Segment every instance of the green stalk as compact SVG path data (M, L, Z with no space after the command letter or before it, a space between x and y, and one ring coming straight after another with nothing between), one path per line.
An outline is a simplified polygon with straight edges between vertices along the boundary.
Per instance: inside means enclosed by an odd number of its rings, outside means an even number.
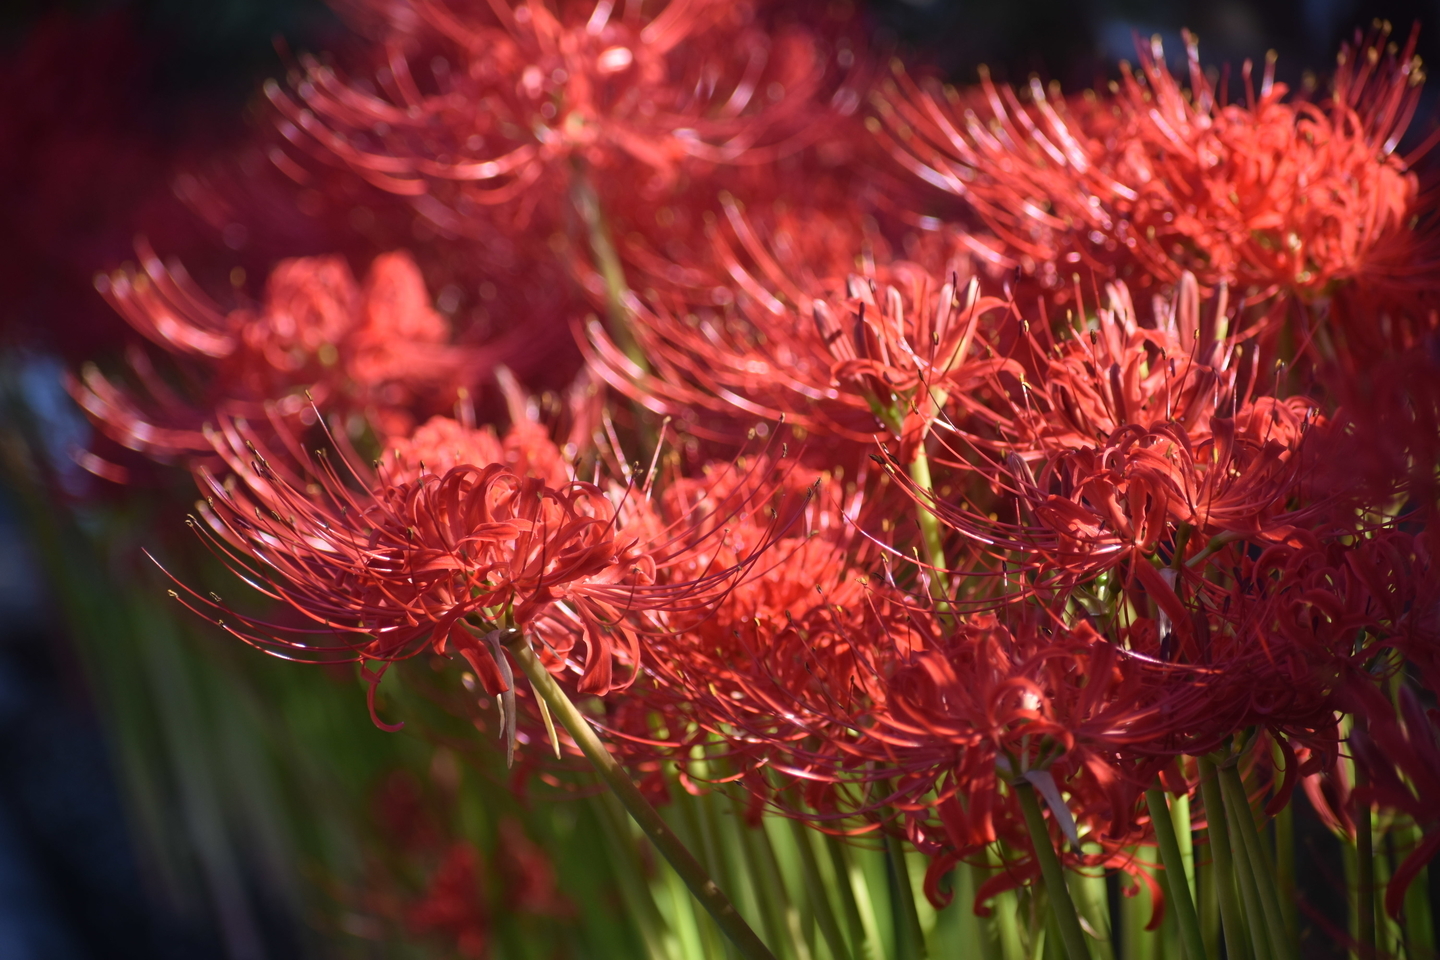
M1429 866L1421 869L1414 878L1406 892L1404 902L1404 933L1408 957L1418 960L1433 960L1436 956L1436 944L1434 928L1434 918L1431 913L1429 891ZM1410 852L1422 839L1422 831L1412 823L1398 832L1397 838L1401 851Z
M624 298L629 289L621 262L611 236L598 196L582 165L577 162L573 171L572 186L572 201L587 229L589 245L605 286L606 309L610 332L616 343L630 360L643 370L649 369L646 359L635 340L630 328L631 314Z
M1294 807L1288 803L1274 817L1274 852L1275 878L1282 916L1284 932L1287 944L1298 945L1299 940L1294 823ZM1281 769L1286 761L1279 745L1275 743L1272 747L1272 769Z
M610 851L611 862L621 895L636 926L648 956L654 960L661 960L669 953L664 947L662 932L664 923L651 893L642 882L641 865L627 825L612 795L600 794L592 798L592 806L602 823L605 842Z
M1190 798L1187 793L1170 798L1171 819L1176 836L1188 889L1193 901L1197 899L1196 894L1197 889L1190 807Z
M772 852L767 849L768 839L764 832L763 823L753 828L744 822L741 800L735 797L736 828L740 833L742 854L759 903L761 921L768 937L777 945L777 951L793 957L793 950L786 950L786 902L785 893Z
M1025 955L1020 927L1020 905L1019 892L1012 889L997 895L994 899L994 912L1002 956L1007 960L1021 960Z
M953 902L937 915L936 935L931 941L942 956L959 956L962 950L973 955L979 960L1001 960L998 942L994 935L994 923L974 914L974 900L978 882L983 876L982 868L961 862L953 874Z
M1163 792L1158 786L1146 791L1146 800L1154 827L1169 892L1174 908L1187 960L1205 960L1205 952L1197 914L1192 898L1184 862L1170 810Z
M1051 841L1034 787L1026 781L1012 783L1019 801L1041 870L1045 888L1069 960L1090 960L1088 945L1065 880L1062 866Z
M703 927L701 915L695 909L695 901L676 871L661 871L660 879L664 886L669 898L671 917L678 944L678 956L691 960L719 960L720 944L713 935L713 927L708 933Z
M722 793L712 790L694 798L686 792L686 797L696 804L701 816L701 824L712 865L712 875L724 888L734 891L738 897L750 896L745 904L751 917L759 914L758 903L751 903L756 899L754 889L744 890L744 879L738 872L743 859L740 849L740 840L734 819L721 815L728 810L728 798ZM725 944L727 958L735 954L729 944ZM708 764L702 764L701 769L708 772Z
M536 694L543 698L593 766L655 846L665 857L743 956L755 960L775 960L774 956L737 911L729 899L646 799L596 734L590 724L537 659L528 642L519 631L507 631L505 646L529 679Z
M853 956L858 960L874 955L872 950L868 948L865 925L859 909L851 877L851 871L846 849L842 841L834 835L824 833L824 842L829 858L834 879L834 885L839 894L842 913L845 919Z
M1222 939L1219 907L1216 894L1215 867L1213 860L1208 858L1197 861L1196 866L1194 890L1206 957L1219 957Z
M1062 960L1060 949L1063 937L1059 936L1054 912L1045 908L1049 898L1033 898L1032 907L1040 912L1032 914L1030 949L1031 960Z
M1354 813L1356 836L1357 881L1356 886L1357 932L1360 960L1376 960L1375 864L1372 813L1368 803L1363 805L1356 803ZM1356 764L1354 768L1356 790L1367 786L1367 779L1360 765Z
M1089 924L1094 949L1098 954L1098 960L1116 960L1106 881L1103 873L1096 875L1077 871L1071 875L1072 883L1079 888L1074 891L1078 912L1085 922ZM1086 853L1099 852L1099 845L1092 845Z
M1239 809L1241 804L1226 787L1225 770L1217 772L1231 846L1233 872L1256 960L1283 960L1271 955L1271 942L1269 938L1252 858L1243 830L1241 818L1250 816L1248 804L1243 811Z
M1359 904L1355 893L1358 886L1356 848L1353 840L1342 834L1342 855L1349 912L1347 929L1353 948L1347 951L1347 957L1357 960L1360 956L1359 943Z
M684 833L676 833L684 844L686 835L691 836L686 848L700 852L696 859L716 883L734 889L724 862L716 845L716 833L711 827L707 814L708 794L693 794L684 789L676 780L671 809L684 826ZM712 957L732 956L732 952L714 926L697 915L696 926L707 955ZM778 942L765 930L771 944ZM694 911L694 904L688 900L684 903Z
M934 569L929 572L929 593L938 602L936 608L941 614L949 612L949 604L945 602L948 594L947 562L943 545L943 535L939 519L924 503L917 502L915 506L916 518L925 552L925 560ZM933 481L927 456L922 442L918 446L915 459L909 464L908 471L914 483L925 492L934 495Z
M851 850L849 875L864 926L870 960L892 957L895 945L893 941L893 925L882 930L880 916L891 916L894 908L890 901L891 893L886 877L888 866L883 846L877 850L857 846Z
M1024 955L1020 936L1018 915L1019 907L1017 892L1013 890L1008 890L994 896L992 914L1003 960L1020 960ZM992 869L1003 867L1003 860L994 846L986 847L987 861ZM986 878L977 874L977 886Z
M913 889L901 839L887 831L885 838L885 845L892 888L893 919L895 930L896 953L898 957L921 958L926 956L925 942L915 902Z
M1299 924L1297 908L1297 892L1294 822L1294 812L1292 804L1287 804L1275 817L1275 839L1276 869L1275 876L1282 915L1283 925L1287 943L1298 944Z
M1284 915L1280 907L1273 869L1265 853L1243 783L1236 767L1228 766L1220 770L1222 790L1226 793L1227 810L1232 809L1238 829L1239 847L1243 847L1245 859L1248 863L1261 914L1271 953L1274 960L1288 960L1290 953L1289 944L1285 937Z
M1208 757L1202 756L1198 758L1201 777L1200 785L1204 804L1213 864L1211 874L1214 882L1215 896L1219 906L1227 960L1243 960L1247 952L1244 948L1243 922L1234 883L1235 871L1226 820L1226 813L1215 763Z
M815 916L816 923L835 960L851 960L851 954L842 934L837 917L821 874L810 836L811 831L794 818L787 818L799 856L803 881L806 889L807 897Z
M1144 929L1147 922L1147 915L1154 908L1146 886L1142 884L1135 896L1122 896L1120 901L1121 955L1125 960L1155 960L1156 938ZM1162 871L1159 878L1163 887L1170 878L1168 871Z
M760 828L766 840L765 848L784 896L783 916L797 960L814 960L818 945L814 912L806 898L797 898L794 893L803 883L798 851L794 849L791 835L779 825L782 818L770 817L761 822Z
M1377 955L1385 957L1398 957L1403 947L1404 932L1399 921L1388 916L1383 907L1384 894L1391 880L1393 870L1396 865L1393 826L1392 830L1379 830L1376 857L1376 873Z

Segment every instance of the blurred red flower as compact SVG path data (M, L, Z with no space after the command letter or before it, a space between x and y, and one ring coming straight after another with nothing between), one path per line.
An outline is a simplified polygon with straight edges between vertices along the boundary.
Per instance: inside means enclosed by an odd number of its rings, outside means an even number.
M966 93L916 83L903 73L875 99L894 156L922 179L964 200L999 237L1009 255L1058 289L1077 265L1139 285L1176 282L1188 270L1208 289L1226 281L1252 303L1286 291L1308 300L1326 294L1336 281L1352 280L1390 291L1432 290L1433 230L1414 221L1425 209L1410 158L1395 152L1417 107L1423 75L1412 36L1403 49L1387 48L1388 27L1343 48L1330 94L1316 102L1288 98L1285 85L1273 81L1273 63L1267 63L1258 93L1245 66L1246 103L1225 103L1227 79L1217 83L1201 68L1197 42L1187 33L1188 86L1169 72L1158 39L1139 51L1138 72L1122 64L1123 79L1104 91L1064 99L1035 79L1019 92L982 74L980 90Z

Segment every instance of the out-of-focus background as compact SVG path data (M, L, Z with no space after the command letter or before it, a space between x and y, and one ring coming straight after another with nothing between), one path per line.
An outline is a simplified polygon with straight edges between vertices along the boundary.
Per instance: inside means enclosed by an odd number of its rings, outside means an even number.
M131 488L109 485L76 467L71 452L86 445L90 429L61 386L64 370L123 351L129 332L95 292L91 276L133 258L138 233L184 256L196 277L261 276L277 258L341 250L362 259L408 238L361 231L353 219L307 209L305 198L269 197L275 208L240 223L215 206L232 189L263 208L261 84L298 52L343 49L356 42L340 14L316 0L122 0L62 3L10 1L0 5L0 960L115 958L259 958L444 955L432 932L482 952L489 937L503 956L621 956L629 933L614 923L611 940L567 941L567 918L604 929L613 891L595 835L596 808L576 799L543 814L511 798L492 755L468 755L463 724L445 747L446 716L436 716L428 739L380 732L369 723L353 671L294 670L236 645L164 603L164 580L140 553L194 554L174 504L187 502L187 479L159 472ZM874 0L860 9L876 46L931 63L957 83L971 82L980 63L1013 80L1035 71L1074 90L1111 75L1139 38L1159 34L1176 54L1183 26L1198 32L1206 62L1260 60L1274 48L1281 80L1328 70L1340 41L1375 18L1389 18L1400 32L1421 21L1420 55L1440 60L1440 3L1435 0L1194 0L1037 0L1033 2ZM503 890L487 896L506 921L425 914L437 861L452 865L447 836L478 850L480 873L503 879L539 845L564 852L549 869L564 878L563 891L540 884L517 904ZM1343 911L1328 834L1303 816L1300 844L1308 912ZM1329 955L1317 939L1308 955Z

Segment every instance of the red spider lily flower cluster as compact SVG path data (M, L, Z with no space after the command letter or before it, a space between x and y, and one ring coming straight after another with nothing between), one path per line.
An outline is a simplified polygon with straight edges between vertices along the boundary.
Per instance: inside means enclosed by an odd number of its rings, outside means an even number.
M357 660L381 665L370 675L372 715L375 690L388 664L427 649L442 655L453 650L464 656L492 695L510 692L512 680L495 632L515 627L543 639L553 670L577 669L579 691L601 695L628 685L640 666L647 609L667 619L702 611L765 549L773 535L732 554L732 562L717 562L716 531L689 526L679 532L655 519L644 503L628 504L635 490L569 480L553 486L540 476L514 473L502 463L463 464L436 475L396 450L400 474L392 476L382 461L373 475L319 451L269 456L244 426L227 421L209 438L230 471L224 482L200 466L202 531L229 566L263 592L301 613L309 623L289 630L234 613L219 599L191 593L185 603L218 612L230 633L291 658L317 662ZM495 445L494 437L452 426L450 433L473 453ZM551 454L520 459L534 464L559 458ZM571 659L577 645L584 651L577 664Z
M856 273L853 254L826 262L810 259L799 277L785 269L775 250L779 236L764 244L735 205L726 204L727 221L748 263L742 262L725 233L714 231L714 262L735 288L731 303L695 298L693 288L637 304L636 341L653 370L641 370L593 323L590 328L593 364L609 382L659 414L679 417L696 429L734 435L736 426L755 417L782 419L820 436L868 444L879 434L897 437L912 451L928 432L947 396L966 392L982 382L997 362L979 352L984 339L975 332L1003 308L1003 301L980 295L966 258L953 256L936 273L917 263L897 260Z
M933 858L927 891L943 900L943 873L999 849L1009 862L979 898L1039 876L1042 850L1018 797L1038 789L1066 862L1152 877L1133 849L1155 841L1144 791L1194 792L1205 764L1237 765L1276 810L1302 781L1344 828L1360 803L1396 809L1428 832L1397 879L1435 852L1437 824L1410 790L1433 745L1427 716L1384 692L1440 686L1440 583L1432 559L1437 457L1429 295L1431 198L1396 148L1419 102L1419 63L1377 34L1346 48L1329 95L1311 103L1266 79L1238 105L1202 70L1192 41L1188 90L1153 48L1106 93L1066 100L1041 86L943 91L898 78L873 90L854 46L788 21L780 4L494 4L481 12L423 0L374 7L387 41L376 85L311 61L274 100L302 152L403 196L462 246L500 238L608 307L608 328L570 303L587 371L566 398L530 397L492 352L456 344L405 254L383 255L360 287L339 259L290 260L276 267L264 303L226 313L147 253L141 272L109 278L104 290L135 328L208 378L187 396L136 360L151 399L141 403L93 371L74 390L85 406L122 443L193 466L205 496L196 525L233 570L300 620L276 624L190 591L184 600L248 642L298 660L360 660L374 692L387 664L423 651L460 657L516 724L512 669L498 637L521 630L562 684L601 700L604 728L632 768L739 781L764 803L837 832L891 831ZM477 424L463 392L483 387L483 371L507 400L509 425ZM925 182L949 190L967 209L948 227L918 213ZM513 335L544 339L554 318L514 312ZM1352 765L1371 772L1366 791L1346 786ZM869 128L845 118L862 101L872 106ZM900 169L870 168L878 144ZM1377 357L1394 382L1366 379ZM1018 264L1039 283L997 274Z
M641 5L587 2L496 4L465 9L429 0L397 10L375 3L369 14L385 23L385 58L377 73L379 89L367 79L348 79L314 60L305 60L289 95L275 84L266 91L288 121L282 129L293 142L335 157L384 189L425 199L420 207L445 228L464 235L486 221L474 219L475 208L518 203L523 215L567 192L576 162L604 173L630 189L669 185L709 164L769 164L827 133L826 116L853 113L860 98L850 79L858 63L847 42L833 50L823 37L793 21L778 4L677 0L643 11ZM423 76L412 69L411 56L421 50L435 54Z
M453 409L457 393L486 359L478 350L453 345L447 320L433 308L415 263L405 252L382 255L373 262L363 285L357 284L347 264L339 257L303 258L281 262L270 274L262 302L224 312L197 288L177 263L167 267L143 244L141 273L118 272L98 279L97 287L139 332L191 366L183 371L194 388L190 396L178 390L137 350L130 365L148 396L136 397L92 366L70 386L73 394L107 434L125 446L154 456L181 457L211 450L202 426L217 415L264 419L267 407L295 417L307 407L306 394L340 415L362 414L387 433L408 431L418 411Z
M903 74L878 94L878 115L887 127L895 155L922 178L964 199L1011 251L1060 285L1076 264L1141 283L1174 282L1188 269L1207 287L1226 281L1263 299L1281 289L1311 298L1336 281L1359 279L1392 289L1425 284L1432 254L1414 222L1419 189L1417 176L1396 150L1417 106L1423 76L1412 38L1402 51L1385 50L1388 29L1342 50L1330 95L1316 103L1288 99L1268 60L1257 93L1248 62L1244 72L1245 103L1227 103L1228 77L1218 83L1204 74L1195 37L1186 34L1187 78L1170 73L1158 40L1139 52L1138 71L1126 66L1109 94L1063 99L1034 79L1020 91L985 78L972 93L923 88Z

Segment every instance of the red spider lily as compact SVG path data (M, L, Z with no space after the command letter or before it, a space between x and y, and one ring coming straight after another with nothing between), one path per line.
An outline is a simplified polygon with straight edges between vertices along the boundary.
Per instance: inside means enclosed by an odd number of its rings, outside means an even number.
M425 473L440 475L460 465L499 463L518 476L539 477L552 487L561 488L576 479L573 464L582 449L589 449L603 414L600 408L603 398L583 373L569 386L558 421L549 428L541 423L537 399L527 394L506 367L497 367L495 377L508 409L511 424L502 438L497 436L492 426L474 427L472 409L464 403L457 405L464 422L445 417L434 417L410 433L386 440L382 460L389 481L413 480ZM564 437L564 451L552 437L552 430Z
M814 476L801 468L760 460L740 475L714 470L702 478L673 482L658 508L662 515L692 515L709 504L756 501L746 487L774 490L761 509L707 511L724 527L720 565L734 565L768 541L767 551L703 618L668 618L668 631L653 634L646 648L644 679L631 691L630 702L612 705L611 728L629 741L623 748L631 758L688 758L697 745L713 758L725 757L759 796L771 795L764 768L792 763L799 754L823 751L835 762L859 717L870 710L889 664L918 641L912 619L923 619L895 589L862 573L870 548L855 526L863 496L855 492L846 497L834 476ZM773 541L767 514L792 515L791 500L806 498L791 535ZM665 720L663 737L646 723L652 710ZM700 575L697 568L677 571L683 579Z
M554 488L538 477L517 476L500 464L456 466L440 476L428 472L411 479L381 477L369 483L352 465L306 454L277 424L277 433L289 440L291 460L272 462L248 427L222 420L222 430L210 436L233 476L223 482L202 466L196 473L205 492L203 533L232 570L268 596L285 603L317 626L288 629L231 612L217 599L187 591L191 608L223 612L239 625L226 628L253 645L288 658L314 662L381 661L381 670L371 674L371 703L385 664L430 649L443 654L452 647L469 661L492 695L509 691L508 667L488 632L510 626L532 632L546 647L545 660L557 674L575 667L581 692L601 694L628 685L640 663L643 626L634 621L648 609L670 617L699 616L769 544L763 543L731 566L715 562L714 531L686 535L685 525L671 528L650 521L637 492L572 481ZM569 658L577 641L586 651L578 665ZM670 576L671 570L697 570L691 578ZM617 662L632 676L616 677Z
M544 916L562 916L572 912L573 908L558 888L555 868L545 851L528 837L519 823L513 820L505 820L500 823L497 857L498 872L504 885L503 902L506 909Z
M1409 612L1425 582L1407 567L1404 536L1384 527L1372 530L1345 503L1321 502L1283 512L1295 476L1266 444L1219 431L1208 454L1185 463L1233 466L1215 486L1178 495L1186 482L1154 458L1188 449L1181 433L1123 428L1118 446L1067 453L1049 462L1038 483L1018 457L1011 459L1009 478L1020 481L1021 523L980 525L981 515L972 511L960 531L986 541L1002 569L986 571L990 586L968 584L957 605L983 608L1018 602L1042 604L1065 622L1090 625L1149 673L1147 697L1158 710L1144 741L1130 747L1132 757L1206 753L1247 727L1263 726L1280 739L1320 747L1333 745L1337 690L1344 676L1385 644L1404 646L1428 627ZM1067 495L1066 469L1083 467L1087 479ZM936 503L937 516L949 516L945 502ZM1215 425L1233 429L1232 420L1216 418Z
M1240 339L1228 331L1228 299L1223 288L1208 310L1202 310L1198 287L1192 275L1184 274L1171 301L1158 301L1154 307L1155 327L1141 327L1127 286L1110 284L1105 304L1097 307L1089 330L1065 330L1069 335L1056 342L1048 322L1027 323L1010 354L1011 363L1000 368L989 391L964 393L957 398L969 416L957 419L957 427L972 441L992 450L1017 453L1028 459L1092 445L1131 425L1147 429L1166 426L1181 430L1192 443L1211 438L1210 420L1219 413L1246 409L1256 391L1259 353L1253 349L1242 353Z
M1157 657L1153 621L1139 620L1119 635L1107 638L1083 617L1072 628L1021 613L1017 624L1012 608L1002 621L989 613L965 619L952 630L934 634L893 665L883 684L883 696L850 741L848 778L884 779L893 791L881 801L900 811L910 840L934 858L926 889L939 903L938 879L959 861L972 858L1000 838L1016 850L1027 850L1031 842L1005 782L1022 776L1057 788L1050 801L1055 839L1073 865L1138 871L1142 865L1122 848L1149 841L1147 823L1137 812L1139 793L1181 755L1209 752L1243 729L1258 727L1272 731L1257 755L1267 755L1274 741L1290 759L1276 798L1285 803L1300 771L1293 737L1334 749L1338 681L1333 668L1320 683L1309 668L1292 678L1277 666L1267 671L1254 635L1209 638L1224 667L1189 666ZM976 906L1000 890L1035 879L1039 867L1026 856L983 887ZM1098 855L1064 850L1063 837L1085 837L1101 845ZM825 774L839 783L847 779L846 768L834 764ZM1283 705L1276 695L1288 680L1297 686Z
M516 476L537 477L552 487L563 487L574 479L573 471L544 428L528 419L513 424L502 440L490 428L474 429L446 417L433 417L409 436L398 438L387 445L387 455L382 461L385 476L392 482L413 481L426 474L442 476L455 468L470 464L501 464Z
M1309 531L1267 549L1243 540L1214 551L1199 565L1186 565L1166 576L1145 575L1125 594L1136 606L1150 606L1152 616L1136 618L1119 638L1132 655L1157 668L1162 685L1165 722L1152 746L1158 750L1197 755L1211 752L1240 731L1263 727L1288 751L1301 746L1333 755L1338 736L1334 725L1340 688L1347 673L1375 654L1375 642L1356 643L1356 635L1396 628L1393 611L1376 604L1368 541L1361 532L1330 529L1324 542ZM1358 546L1344 544L1351 537L1361 540Z
M1273 550L1257 559L1254 578L1277 580L1288 588L1275 593L1279 607L1265 626L1267 636L1280 637L1312 650L1322 651L1351 670L1387 657L1401 657L1413 668L1418 684L1432 692L1440 688L1440 566L1435 561L1434 532L1427 526L1416 533L1403 528L1418 525L1419 515L1405 514L1369 530L1355 522L1349 530L1338 528L1331 543L1312 542L1297 550Z
M380 461L388 479L401 482L412 481L426 474L442 476L454 468L469 464L504 463L506 458L500 441L492 428L475 429L450 418L437 416L418 427L411 435L395 438L386 445L386 452ZM528 469L506 465L519 476L529 475Z
M574 284L560 274L602 235L650 237L667 250L723 185L745 192L775 193L779 161L791 162L802 149L807 162L832 172L864 137L854 119L861 68L852 40L801 26L790 4L675 0L653 9L602 1L459 6L424 0L413 4L357 3L355 9L381 24L386 46L372 78L345 77L307 57L293 74L289 94L273 83L267 91L283 117L279 130L315 163L272 150L273 161L301 182L336 179L310 168L344 166L378 188L408 197L433 232L455 239L512 283L484 283L508 313L524 314L531 337L507 337L505 362L530 381L552 378L553 337L576 306ZM614 295L597 276L586 291L597 301Z
M664 299L702 309L721 310L734 302L738 292L769 304L778 278L777 290L796 285L790 278L799 278L802 286L820 277L843 275L855 269L857 251L887 250L884 238L854 214L854 184L832 174L806 170L793 177L766 172L773 180L768 191L758 185L747 191L744 205L730 191L719 194L720 221L708 204L666 205L665 219L673 221L662 236L650 236L635 230L622 240L619 251L632 272L633 287L645 290L648 299ZM802 196L774 195L801 182L807 188ZM587 288L597 289L604 280L596 276L586 278ZM588 264L580 264L582 272L596 273ZM749 254L752 249L761 253L758 261Z
M868 266L865 274L819 276L787 272L772 249L784 241L762 242L736 206L726 205L730 225L752 267L744 266L724 234L714 233L715 256L737 287L734 303L637 302L633 335L653 370L643 371L627 360L596 323L589 326L592 365L611 384L656 412L681 418L691 430L733 435L740 420L783 419L810 432L864 443L886 434L901 439L905 450L914 451L953 396L982 383L997 363L983 355L978 330L1007 308L1002 300L981 296L974 281L962 292L959 271L938 278L918 264L904 261ZM719 424L701 421L701 413L711 414ZM842 266L810 263L807 270Z
M1238 538L1270 543L1287 539L1312 508L1291 504L1303 481L1300 452L1309 410L1303 402L1283 403L1264 398L1237 418L1211 417L1212 437L1194 444L1183 430L1167 425L1146 428L1128 424L1096 444L1051 454L1034 466L1015 453L993 471L993 482L1014 501L1015 521L1002 520L966 503L951 503L906 481L898 467L891 471L926 510L991 556L1035 574L1046 588L1085 582L1102 573L1127 567L1133 576L1153 577L1150 559L1162 545L1173 544L1181 527L1195 531L1197 544L1221 544Z
M584 309L583 297L550 245L554 237L528 230L477 229L462 240L416 210L408 198L396 196L332 166L303 167L284 154L277 133L261 129L246 150L189 166L175 180L174 190L214 237L246 239L239 251L225 250L224 269L261 273L280 258L311 250L343 254L350 263L366 262L378 252L404 247L412 253L454 331L454 342L483 348L490 362L502 362L526 382L556 389L574 376L580 357L568 344L568 318ZM525 317L523 328L512 319Z
M1001 784L1021 778L1038 783L1050 802L1056 833L1074 840L1082 833L1102 846L1101 854L1082 854L1076 846L1065 854L1075 864L1138 871L1139 864L1120 849L1144 840L1146 830L1134 813L1147 776L1125 760L1138 746L1151 744L1165 713L1157 698L1152 667L1128 657L1084 624L1073 630L1027 623L1008 628L992 615L982 615L928 638L924 646L894 665L884 682L885 697L855 741L854 754L891 778L894 794L886 800L902 812L909 838L935 858L925 886L934 901L943 902L936 882L958 861L976 856L1002 837L1018 851L1031 844L1011 790L1001 791ZM1027 854L979 891L977 906L1001 889L1021 884L1038 873L1036 862Z
M663 183L673 182L686 162L767 164L823 135L825 114L853 112L860 96L841 79L857 62L847 43L839 49L838 68L818 36L795 25L768 30L755 21L775 20L776 8L702 0L672 0L655 12L611 3L496 4L459 10L439 0L423 0L398 13L377 3L372 13L387 24L386 59L375 86L342 78L331 68L308 58L293 85L296 101L272 83L267 92L287 119L281 131L308 150L324 150L387 191L424 198L419 208L458 233L476 208L517 200L530 209L559 183L562 197L571 179L571 158L600 169L636 162ZM414 72L405 51L421 45L443 54L423 73ZM633 170L626 180L642 180L645 174Z
M1245 64L1246 104L1225 104L1227 80L1217 85L1201 69L1195 38L1187 34L1188 89L1168 70L1158 40L1139 52L1139 73L1122 64L1122 80L1105 93L1066 99L1034 80L1022 91L994 84L986 74L975 94L921 87L902 74L875 101L896 158L921 178L965 200L1018 259L1035 266L1053 287L1063 282L1072 264L1085 264L1107 278L1138 269L1137 283L1174 282L1188 269L1208 288L1227 281L1254 301L1287 290L1309 299L1339 280L1360 279L1380 286L1412 290L1429 287L1430 239L1411 220L1426 210L1410 161L1394 152L1418 104L1422 74L1412 38L1399 53L1386 49L1389 28L1342 49L1331 95L1317 103L1286 99L1286 86L1275 82L1268 62L1257 97Z
M1156 304L1157 328L1140 327L1126 286L1113 284L1089 331L1064 330L1059 340L1047 321L1012 324L1009 355L988 360L980 387L957 394L956 410L943 421L931 459L951 470L943 487L927 489L891 470L911 496L982 553L1039 579L1031 587L1073 585L1174 545L1181 529L1196 535L1192 551L1238 539L1281 541L1329 500L1313 495L1315 458L1325 445L1309 439L1324 423L1308 400L1257 395L1259 353L1227 331L1228 315L1223 288L1212 311L1202 310L1198 284L1187 273L1171 302Z
M131 353L131 368L150 396L142 401L92 367L71 384L71 393L106 433L125 446L158 457L188 456L211 451L202 426L217 415L264 419L267 404L290 416L306 410L305 392L341 412L365 413L388 433L406 429L416 408L454 406L457 388L479 376L487 359L482 351L450 345L448 323L431 306L416 264L403 251L376 258L362 288L341 259L328 257L285 260L271 273L263 303L224 312L198 289L176 263L167 268L148 248L141 247L143 272L102 276L96 284L134 328L194 366L195 397L184 396L168 385L140 351Z

